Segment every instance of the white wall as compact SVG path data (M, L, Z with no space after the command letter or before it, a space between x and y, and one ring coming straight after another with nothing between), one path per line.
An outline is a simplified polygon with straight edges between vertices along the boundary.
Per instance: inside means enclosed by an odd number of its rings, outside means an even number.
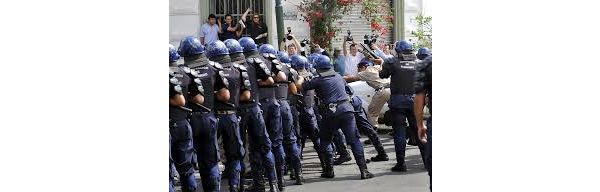
M310 28L307 22L301 21L303 18L297 7L301 1L299 0L287 0L283 2L283 17L284 29L284 33L287 34L287 27L292 27L292 32L299 41L306 39L310 40ZM285 43L288 44L292 42Z
M199 0L169 0L169 42L177 48L181 39L187 36L192 35L198 37L198 33L200 26L200 21Z

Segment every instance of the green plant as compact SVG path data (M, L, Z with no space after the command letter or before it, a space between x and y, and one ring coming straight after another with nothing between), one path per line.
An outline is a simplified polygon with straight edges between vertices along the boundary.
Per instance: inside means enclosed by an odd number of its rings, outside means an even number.
M362 8L361 13L364 19L370 22L370 26L373 31L383 35L389 33L394 18L392 17L389 1L385 0L302 0L298 6L299 11L303 12L302 16L304 21L308 22L311 32L311 42L319 45L324 48L330 47L333 39L341 30L338 26L344 25L335 21L341 18L351 10L355 5L362 4ZM387 27L382 24L387 22Z
M430 49L431 51L432 47L432 24L431 26L432 17L430 16L424 16L420 14L414 18L417 24L417 30L415 31L411 31L411 34L417 38L417 42L413 44L415 50L421 47L426 47Z
M393 26L393 20L394 18L391 10L392 10L390 6L390 2L386 0L363 0L361 4L362 4L362 8L361 13L364 18L369 21L372 31L380 33L380 35L384 35L390 32L390 30Z

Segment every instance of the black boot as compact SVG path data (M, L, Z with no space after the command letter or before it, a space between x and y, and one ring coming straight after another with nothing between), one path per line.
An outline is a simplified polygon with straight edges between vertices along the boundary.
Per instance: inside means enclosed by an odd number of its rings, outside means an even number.
M265 188L264 183L254 183L246 189L246 191L251 192L264 192L265 190Z
M295 180L296 179L295 176L296 175L294 169L291 169L291 166L290 168L289 172L290 170L290 175L289 175L291 180Z
M302 185L304 181L302 174L301 167L300 170L296 170L294 171L294 175L296 179L296 180L295 184L298 185Z
M325 165L325 167L323 169L323 174L322 172L321 177L326 178L334 178L335 176L334 172L333 167L332 165Z
M368 171L367 164L365 162L364 158L360 158L362 159L357 159L357 164L358 166L360 171L361 179L369 179L374 177L374 175Z
M351 161L353 159L349 156L351 155L345 154L347 155L342 155L339 157L340 158L334 159L333 165L340 165L344 163L345 162Z
M402 164L396 164L393 168L392 166L391 171L396 172L406 172L407 170L406 166L403 162Z
M270 188L269 192L279 192L279 188L276 182L274 181L269 181Z
M368 170L365 165L364 169L362 168L360 169L361 175L361 179L369 179L374 177L374 175L368 171Z
M230 192L239 192L239 186L233 185L234 186L230 186Z
M282 192L285 190L285 179L284 181L283 177L278 177L277 183L279 191Z
M370 160L374 162L383 161L387 161L389 160L389 156L388 158L387 154L383 153L384 154L379 154L376 156L375 157L371 157L371 159Z

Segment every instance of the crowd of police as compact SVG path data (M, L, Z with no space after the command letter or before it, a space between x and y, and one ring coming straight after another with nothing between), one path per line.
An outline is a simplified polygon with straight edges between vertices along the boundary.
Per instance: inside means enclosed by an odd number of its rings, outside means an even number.
M321 178L335 178L333 166L350 160L345 144L349 145L360 171L361 180L375 177L367 170L368 161L385 161L389 159L361 104L360 100L342 77L333 70L332 62L328 56L318 53L306 56L279 51L270 44L257 45L251 37L211 42L204 47L196 37L185 37L177 49L171 45L169 51L170 74L169 124L170 136L170 191L174 191L174 179L176 174L183 192L196 191L199 185L193 171L198 170L203 191L220 191L221 178L228 178L229 191L283 191L285 187L284 175L289 171L290 178L298 185L303 184L301 157L305 138L309 138L312 142L320 160L322 171ZM379 75L383 78L391 77L391 97L389 103L390 111L393 118L394 140L398 162L392 171L406 171L404 160L406 145L406 128L415 127L423 144L419 145L425 166L431 177L431 116L427 120L427 126L423 126L422 110L425 102L431 110L431 55L418 62L410 44L404 40L396 43L397 56L384 61ZM365 158L362 144L359 139L359 132L367 135L377 150L378 155L369 159ZM249 172L253 183L247 189L242 181ZM218 165L221 161L226 166L222 176ZM250 168L243 161L245 156L249 156ZM184 61L183 65L177 63L181 56ZM341 156L334 159L334 150ZM219 137L224 145L219 146Z

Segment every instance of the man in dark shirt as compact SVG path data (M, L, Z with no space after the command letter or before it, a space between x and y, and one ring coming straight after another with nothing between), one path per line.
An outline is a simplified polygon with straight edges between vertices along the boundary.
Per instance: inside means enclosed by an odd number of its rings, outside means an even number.
M267 43L268 28L267 27L264 23L260 21L260 17L257 13L252 16L252 21L250 21L246 22L246 19L247 15L251 10L252 9L248 8L241 18L242 21L245 22L246 32L246 34L250 36L259 46Z
M418 128L418 132L419 138L423 144L425 142L425 161L424 163L430 177L430 189L431 191L432 165L432 115L426 121L427 125L424 127L423 118L423 109L426 104L429 108L432 114L432 56L429 56L417 64L415 78L415 91L416 93L414 105L414 112L416 119L416 124Z
M229 14L228 13L225 17L225 22L226 23L222 24L220 19L218 20L219 22L219 34L223 35L222 36L222 39L223 41L229 39L237 39L236 37L236 33L238 26L233 23L233 17Z

